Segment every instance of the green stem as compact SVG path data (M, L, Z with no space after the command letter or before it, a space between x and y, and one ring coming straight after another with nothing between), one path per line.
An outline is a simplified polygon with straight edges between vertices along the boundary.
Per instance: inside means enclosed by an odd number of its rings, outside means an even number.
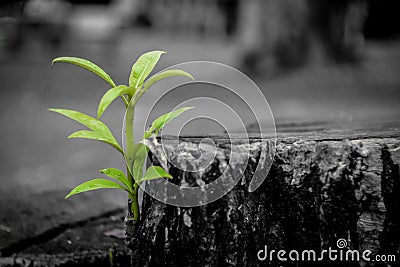
M133 168L133 163L134 159L135 151L134 152L135 147L133 127L134 115L134 105L131 100L127 108L125 124L126 124L125 134L126 138L126 161L128 169L128 174ZM132 179L130 184L134 184L134 179ZM132 178L131 174L129 176Z
M131 211L133 214L133 218L135 222L138 222L140 218L140 214L138 198L138 193L139 185L136 183L135 182L133 189L133 191L130 197L132 201L131 210Z
M126 108L128 107L129 103L128 99L124 96L121 96L122 99L124 103Z
M126 152L127 174L129 182L133 185L132 191L130 194L130 199L132 200L131 211L134 217L134 221L137 222L140 217L140 213L138 199L138 193L139 185L135 182L134 178L131 173L131 170L133 170L133 164L135 152L135 144L133 128L134 118L134 110L136 102L134 101L130 101L127 107L126 118L125 122L126 126L125 134L126 136Z

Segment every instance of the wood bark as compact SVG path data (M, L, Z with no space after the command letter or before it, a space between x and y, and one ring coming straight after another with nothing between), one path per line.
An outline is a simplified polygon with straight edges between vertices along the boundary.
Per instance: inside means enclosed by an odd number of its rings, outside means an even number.
M251 193L247 190L260 154L260 147L274 140L270 138L261 138L254 136L250 138L251 154L243 178L227 195L207 205L190 208L177 207L165 204L146 194L143 201L141 220L135 224L126 217L127 244L132 251L132 266L358 266L396 266L392 263L382 263L361 261L333 261L326 258L322 262L299 261L280 262L275 255L272 260L259 261L256 253L264 248L291 251L314 250L318 253L327 248L338 249L337 240L343 238L347 243L347 248L362 251L367 249L372 251L371 259L377 254L394 255L399 265L400 237L400 135L398 131L361 131L357 132L291 134L282 135L276 139L276 152L270 172L260 188ZM229 153L224 153L233 147L240 151L240 138L233 142L223 137L213 137L215 144L226 158L215 159L202 175L182 172L170 165L170 172L174 177L172 182L178 184L184 183L195 186L199 178L206 183L218 177L220 164L242 164L229 162ZM180 146L184 148L184 152L194 154L201 137L180 138ZM163 141L166 150L173 150L177 143L172 139ZM157 164L155 157L150 158Z

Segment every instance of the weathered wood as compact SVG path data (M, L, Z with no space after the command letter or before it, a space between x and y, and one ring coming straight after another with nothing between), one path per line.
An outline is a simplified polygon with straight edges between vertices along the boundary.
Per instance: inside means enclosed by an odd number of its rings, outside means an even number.
M369 248L374 254L394 254L399 261L400 229L400 133L397 128L383 130L367 131L342 131L318 133L282 134L277 138L276 153L272 167L264 183L253 193L248 192L251 175L258 160L260 147L264 143L272 142L271 138L252 137L249 162L242 180L227 195L216 201L200 207L186 208L167 205L147 195L144 196L141 221L135 225L127 216L127 244L133 252L132 261L135 266L309 266L311 262L279 262L276 257L271 261L261 261L257 259L257 252L267 246L269 250L276 249L295 250L311 249L318 252L329 247L337 250L337 240L343 237L347 242L348 248L362 251ZM171 181L177 185L184 183L195 187L200 178L206 184L219 176L219 164L229 163L229 149L233 146L240 151L240 138L235 138L231 146L229 140L222 137L213 139L222 155L227 158L215 160L201 175L197 173L184 173L171 165L170 172L175 178ZM200 138L196 137L180 138L185 153L196 155ZM374 266L375 263L332 261L326 260L312 265L330 266ZM174 151L177 140L164 140L165 151Z
M126 205L123 205L123 194L122 198L115 195L115 191L104 191L99 194L95 192L81 195L68 201L64 199L65 191L54 191L35 194L4 194L0 196L1 203L0 210L0 225L4 227L0 232L0 257L8 257L21 252L34 246L39 246L51 241L74 227L83 226L92 221L118 214L125 211ZM86 249L96 249L97 245L93 245L87 244ZM67 242L66 238L63 242ZM52 249L55 251L54 245Z
M117 212L110 212L73 223L69 223L65 228L61 229L55 226L52 230L47 231L47 235L36 236L28 240L27 239L21 240L22 244L14 249L13 253L4 257L0 257L0 267L47 267L70 266L111 266L111 262L116 266L129 266L130 258L128 250L124 244L123 235L124 235L123 218L126 212L124 210ZM21 249L24 245L25 249Z
M16 254L14 258L22 258L29 259L34 267L39 267L62 266L66 265L75 266L110 266L111 260L115 266L122 266L123 263L129 263L129 259L128 252L123 242L124 231L122 218L127 214L124 210L112 215L104 215L96 219L90 220L84 223L69 227L63 233L52 239L44 243L38 243Z

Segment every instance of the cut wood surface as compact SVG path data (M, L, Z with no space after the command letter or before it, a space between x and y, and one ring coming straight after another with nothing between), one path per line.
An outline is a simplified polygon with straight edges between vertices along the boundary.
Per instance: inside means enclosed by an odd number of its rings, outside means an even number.
M318 252L327 248L338 249L337 240L344 239L348 249L371 250L373 254L395 255L398 265L400 238L400 131L396 125L371 129L330 130L295 133L280 133L277 138L250 136L251 149L248 162L229 163L229 148L240 152L242 140L237 136L230 140L225 137L211 137L216 145L219 157L203 172L183 172L171 165L169 171L175 178L171 181L178 185L195 186L215 180L218 176L220 164L247 164L243 178L228 194L216 201L203 206L188 208L167 205L145 194L140 223L134 224L127 218L127 244L133 250L132 261L135 266L309 266L311 262L279 262L276 257L271 260L261 261L257 258L257 252L267 246L269 250L314 250ZM260 154L260 148L276 139L276 152L270 172L261 186L255 192L249 193L248 188ZM178 140L181 152L177 153L178 139L163 138L165 152L176 159L183 153L198 156L198 145L203 137L185 137ZM316 266L380 266L377 262L356 261L340 262L325 259ZM160 152L154 145L152 160L158 165L156 157ZM186 159L185 164L200 164ZM394 266L392 262L386 265Z
M84 264L80 266L109 266L109 252L114 250L115 258L122 262L127 254L123 239L124 228L123 221L126 211L126 206L123 200L117 201L112 191L106 191L78 196L75 200L64 200L65 191L55 191L28 195L22 194L1 194L0 221L2 228L0 232L0 266L76 266L73 264Z

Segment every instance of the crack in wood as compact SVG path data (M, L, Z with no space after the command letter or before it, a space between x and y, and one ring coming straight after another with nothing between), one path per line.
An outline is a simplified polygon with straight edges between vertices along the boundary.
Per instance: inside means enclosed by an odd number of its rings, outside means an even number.
M1 249L0 254L1 257L8 257L15 253L20 252L34 245L35 245L47 242L55 238L63 233L69 229L80 227L92 222L103 218L112 216L120 213L125 210L121 208L117 208L119 209L114 209L107 212L102 213L98 215L90 217L80 220L66 223L62 223L54 227L34 236L23 239L13 243Z

